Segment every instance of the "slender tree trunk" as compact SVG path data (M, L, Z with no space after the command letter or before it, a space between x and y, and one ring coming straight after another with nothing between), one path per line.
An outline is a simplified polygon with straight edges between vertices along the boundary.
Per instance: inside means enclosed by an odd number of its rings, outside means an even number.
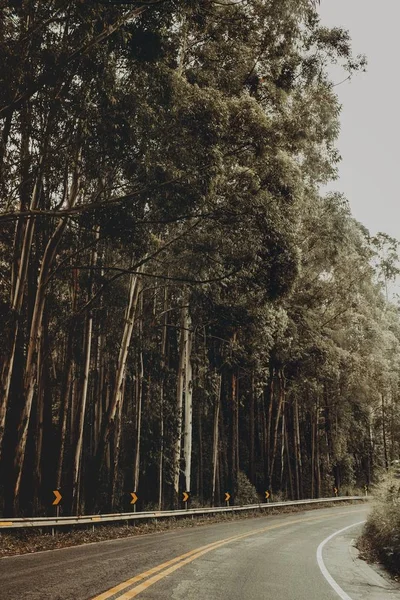
M204 485L203 456L203 441L204 437L203 426L203 408L201 403L199 403L198 408L198 478L197 493L200 501L203 505L204 489Z
M267 417L265 443L265 452L267 467L266 487L271 487L272 485L271 476L272 478L271 463L271 439L272 421L274 401L274 395L275 389L274 382L275 374L273 366L270 369L270 373L268 389L268 401L269 399Z
M60 402L61 410L59 422L59 440L60 438L56 477L56 489L61 488L63 466L68 427L68 419L70 411L70 402L72 390L72 383L74 367L73 344L75 332L75 321L68 330L68 337L65 364L65 373Z
M294 498L293 479L293 478L291 462L290 458L289 439L288 432L287 419L285 419L284 433L285 437L286 456L288 469L288 473L290 492L290 497L293 501Z
M48 349L47 338L47 333L45 333L39 350L38 367L39 383L37 396L36 419L35 444L34 469L34 482L33 497L35 514L38 514L40 502L40 495L42 479L42 454L43 438L44 416L44 405L46 389L44 378L44 372L45 354ZM45 326L47 328L47 322Z
M266 453L266 417L265 396L265 392L264 390L260 398L260 456L262 468L262 472L263 474L267 473L266 456L265 451ZM263 484L267 483L264 479Z
M113 393L107 411L107 413L102 423L101 433L92 471L92 503L94 501L99 479L103 461L111 433L114 427L116 415L122 398L122 392L124 380L126 372L126 365L135 319L135 315L138 301L139 289L138 280L139 276L132 274L130 278L128 304L125 315L125 321L119 354L116 373Z
M185 481L186 491L191 491L191 478L192 456L192 417L193 413L192 400L193 395L191 353L192 343L191 320L188 307L185 312L185 320L184 325L186 333L185 372L185 385L184 389L185 405L184 432L184 453L185 475Z
M184 377L186 349L188 338L188 332L185 328L186 316L185 314L187 309L184 305L181 310L181 326L179 350L179 363L177 377L177 428L175 445L174 450L174 459L173 463L175 504L178 504L179 492L180 469L181 455L182 425L183 394L184 392Z
M249 467L250 480L253 485L257 484L256 483L255 454L255 391L254 374L252 374L251 382L250 401L249 419L250 421L249 433L250 437L249 444L250 448L249 449L250 469Z
M312 409L311 414L311 470L311 498L314 499L315 477L315 439L316 431L314 411Z
M386 416L385 401L384 396L385 395L381 394L381 405L382 427L382 436L383 442L384 458L385 468L387 472L389 468L388 452L387 447L386 421Z
M3 363L0 384L0 460L1 455L11 383L14 366L21 314L35 228L35 219L31 218L24 224L19 220L16 226L16 231L14 247L14 258L12 268L12 283L11 308L13 319L8 346L9 350ZM44 144L30 201L29 209L34 210L38 207L41 191L43 174L49 140L50 127L52 122L51 115L49 115L44 138ZM21 417L19 432L19 439L15 464L16 468L16 483L14 493L14 507L17 508L20 480L22 468L21 461L24 457L28 422L27 415L25 414ZM22 165L22 189L26 189L30 162L28 146L29 142L29 134L26 134L22 142L22 162L29 166ZM24 194L21 198L21 210L26 209L26 203ZM23 413L30 412L29 400Z
M87 315L84 347L84 367L81 396L76 429L76 442L74 454L72 480L72 509L73 513L79 514L80 506L80 478L82 458L83 438L86 409L88 386L90 367L90 363L92 340L92 330L93 320L91 315Z
M159 510L162 510L163 500L163 480L164 458L164 392L165 380L166 358L167 336L167 305L168 295L167 286L164 289L164 297L163 308L164 312L163 319L163 325L161 341L161 371L162 369L160 388L160 445L159 468L159 485L158 506Z
M143 362L143 355L141 350L139 356L139 363L136 383L137 381L136 390L136 404L137 408L136 413L137 418L136 421L136 444L135 453L134 476L134 484L133 482L134 491L138 492L139 484L140 462L140 453L141 431L143 388L144 367Z
M20 424L18 430L18 440L14 462L16 477L14 493L14 503L17 510L23 467L33 398L37 381L38 373L37 368L38 352L42 331L43 314L45 305L47 282L49 274L57 254L57 250L67 224L67 218L62 218L46 246L39 274L35 301L31 323L24 379L24 393L25 401L20 419ZM72 180L68 203L68 207L73 207L78 196L80 181L79 167L77 165ZM75 161L78 165L78 155ZM16 287L20 285L17 280ZM31 225L28 221L27 228Z
M270 475L269 475L271 483L271 490L272 488L272 481L277 451L277 446L279 425L284 399L284 391L282 378L280 373L279 380L279 396L277 412L275 420L274 433L273 437L272 452L271 464L270 469Z
M110 501L111 509L115 511L117 503L116 498L118 483L119 464L121 443L122 421L122 416L123 400L125 392L125 387L126 377L123 381L121 396L121 401L119 404L116 416L113 440L113 455L111 479L111 488Z
M280 487L281 491L283 488L284 478L283 480L284 474L284 466L285 444L285 435L286 423L285 414L286 412L285 407L283 407L281 425L281 462L280 483Z
M232 372L231 379L231 404L232 408L231 439L231 481L230 490L235 496L237 492L238 470L237 464L238 450L238 400L237 372Z
M293 434L294 432L295 463L295 469L296 489L297 499L300 499L302 495L302 461L301 454L300 435L299 424L298 403L297 398L295 398L293 407L294 425Z
M316 409L316 433L315 438L316 460L315 458L316 466L316 496L318 499L321 495L321 474L320 457L319 434L319 400L317 400Z
M220 408L221 402L222 380L222 375L219 375L218 378L217 388L215 400L214 413L213 440L213 449L212 472L212 490L211 503L215 507L217 484L217 469L219 458L219 428Z

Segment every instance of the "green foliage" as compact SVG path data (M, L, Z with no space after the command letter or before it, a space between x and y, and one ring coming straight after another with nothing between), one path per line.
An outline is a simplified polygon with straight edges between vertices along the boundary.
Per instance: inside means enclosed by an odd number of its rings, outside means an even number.
M368 517L365 527L364 536L371 546L373 552L385 566L395 574L400 574L400 481L391 475L387 475L374 489L374 506Z
M256 504L260 502L260 500L256 490L247 477L242 471L239 471L237 479L237 491L235 497L235 505L243 505Z

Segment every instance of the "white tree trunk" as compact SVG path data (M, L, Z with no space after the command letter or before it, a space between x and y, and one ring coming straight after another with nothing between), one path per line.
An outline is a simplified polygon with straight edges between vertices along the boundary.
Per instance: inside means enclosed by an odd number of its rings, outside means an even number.
M187 309L184 305L181 310L181 328L179 350L179 364L177 378L177 435L174 450L174 490L176 498L178 500L179 490L180 468L182 433L182 419L183 399L185 375L185 362L187 341L187 332L184 327L186 319L185 314Z

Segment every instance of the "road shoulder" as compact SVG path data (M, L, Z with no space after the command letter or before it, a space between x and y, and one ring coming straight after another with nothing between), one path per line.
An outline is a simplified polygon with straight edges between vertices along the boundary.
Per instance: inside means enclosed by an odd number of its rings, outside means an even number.
M352 600L400 600L400 585L378 566L370 566L366 561L362 559L356 545L356 540L363 527L359 526L343 532L331 539L324 549L323 557L327 569L333 578Z

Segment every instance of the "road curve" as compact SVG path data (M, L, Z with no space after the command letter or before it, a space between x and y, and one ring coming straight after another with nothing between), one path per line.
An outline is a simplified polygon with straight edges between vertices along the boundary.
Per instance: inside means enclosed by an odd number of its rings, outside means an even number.
M127 538L22 556L0 559L0 598L6 600L90 600L126 600L137 597L149 600L211 600L216 599L239 600L334 600L340 597L321 570L316 551L324 540L342 528L356 537L362 525L347 528L364 520L369 509L365 505L347 505L304 512L240 520ZM348 542L341 540L339 535L332 546L329 539L320 553L326 570L350 600L369 598L364 587L361 597L356 588L346 589L349 585L349 562ZM390 598L400 598L396 591ZM354 584L354 572L350 580Z

